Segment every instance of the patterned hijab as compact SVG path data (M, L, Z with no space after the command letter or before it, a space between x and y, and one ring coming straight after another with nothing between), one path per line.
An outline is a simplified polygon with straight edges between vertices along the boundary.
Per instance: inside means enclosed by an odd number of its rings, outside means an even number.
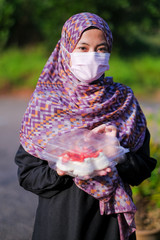
M89 84L83 85L70 71L68 67L70 60L70 52L72 52L82 35L83 31L90 27L95 27L103 31L110 53L112 46L112 34L106 22L97 15L85 12L73 16L66 21L62 30L61 37L46 64L40 76L35 90L30 100L22 122L22 127L20 133L20 141L26 151L35 156L40 158L42 150L44 150L47 142L53 138L56 134L60 134L80 128L84 128L91 129L104 123L106 124L111 123L117 126L119 134L118 138L122 146L130 149L130 151L136 151L142 145L145 134L146 123L145 118L135 97L131 89L128 87L119 83L115 83L111 77L104 77L104 75L99 79Z

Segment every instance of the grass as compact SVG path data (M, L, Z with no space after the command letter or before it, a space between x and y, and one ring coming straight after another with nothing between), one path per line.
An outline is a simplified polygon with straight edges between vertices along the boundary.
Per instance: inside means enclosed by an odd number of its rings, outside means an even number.
M123 59L119 56L113 55L110 60L110 69L108 73L107 71L107 75L113 76L116 82L117 81L123 83L129 86L138 94L147 94L155 92L159 87L160 90L160 83L159 79L160 73L160 57L156 57L148 55L133 57L135 58Z
M41 72L49 55L49 54L43 45L39 45L37 46L27 47L23 49L15 48L11 48L6 50L1 53L0 64L0 90L7 89L18 88L23 87L34 88ZM110 70L105 74L109 76L113 76L114 81L123 83L129 86L138 94L147 94L155 91L158 87L160 90L160 83L159 79L160 73L160 57L149 56L139 56L132 58L123 58L113 53L110 60Z
M22 49L15 48L9 49L1 53L0 64L0 89L7 88L15 88L24 86L26 87L33 88L36 84L38 78L41 72L46 61L46 57L45 56L46 52L43 46L37 46L35 47L30 47Z
M137 196L141 197L139 198L141 199L145 198L149 200L148 208L149 207L154 206L160 208L160 184L159 186L160 178L160 160L159 162L160 154L160 144L151 142L150 148L151 152L151 156L157 160L157 164L151 175L151 177L142 182L139 186L132 187L133 193L133 197L136 201Z
M158 105L157 107L155 106L151 106L146 108L144 109L146 110L143 109L145 116L146 116L148 128L149 128L153 136L151 137L152 141L157 143L158 141L159 143L160 129L160 111Z

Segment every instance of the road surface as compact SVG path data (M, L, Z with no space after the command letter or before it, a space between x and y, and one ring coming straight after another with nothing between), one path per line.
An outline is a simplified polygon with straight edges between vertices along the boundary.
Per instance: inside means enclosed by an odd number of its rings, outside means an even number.
M14 162L14 157L19 145L19 131L22 117L25 109L27 105L28 100L23 99L9 98L0 98L0 240L30 240L31 238L34 220L37 203L37 197L33 194L24 190L24 189L19 186L17 178L17 167Z

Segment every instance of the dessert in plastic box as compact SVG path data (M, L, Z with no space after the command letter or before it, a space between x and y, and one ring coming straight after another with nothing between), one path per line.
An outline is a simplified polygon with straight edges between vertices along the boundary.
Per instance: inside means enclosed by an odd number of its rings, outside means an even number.
M104 133L100 133L92 134L92 131L85 129L76 130L60 135L61 136L56 136L47 144L46 148L43 152L43 157L49 162L49 166L55 170L59 169L74 177L78 177L84 179L90 178L96 176L97 172L107 168L108 167L112 167L116 165L120 158L129 150L120 146L117 137L109 136Z

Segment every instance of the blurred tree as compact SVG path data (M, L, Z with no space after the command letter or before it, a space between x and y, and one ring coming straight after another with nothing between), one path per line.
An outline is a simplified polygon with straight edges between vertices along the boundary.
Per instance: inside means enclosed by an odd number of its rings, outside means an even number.
M160 40L157 46L152 46L148 39L154 35L157 37L160 25L160 1L156 0L112 0L111 2L107 1L99 0L98 2L94 0L96 5L97 13L101 15L104 18L109 20L113 34L114 38L114 42L116 47L120 46L121 52L125 51L129 52L132 48L132 52L139 51L147 50L159 47L160 51Z
M12 17L14 10L13 6L11 5L13 4L7 4L5 0L0 0L0 49L5 45L10 35L10 29L11 27L14 23L14 19Z
M160 10L160 0L114 0L110 1L98 0L83 0L79 1L73 0L44 0L40 2L36 0L0 0L0 19L0 26L3 30L0 30L0 39L3 39L1 46L14 44L22 45L43 40L50 50L53 49L57 41L60 37L61 30L64 23L70 16L77 13L86 11L93 12L103 17L108 22L114 37L114 48L121 51L123 53L132 49L132 52L146 50L160 48L160 41L153 41L154 36L159 36L158 30L160 25L160 20L159 16Z
M2 0L5 1L7 6L10 5L14 10L12 14L12 19L14 19L14 23L10 28L10 34L7 43L7 45L14 44L21 46L31 43L36 42L43 39L43 37L40 32L39 32L35 22L35 13L38 6L37 2L34 0Z

